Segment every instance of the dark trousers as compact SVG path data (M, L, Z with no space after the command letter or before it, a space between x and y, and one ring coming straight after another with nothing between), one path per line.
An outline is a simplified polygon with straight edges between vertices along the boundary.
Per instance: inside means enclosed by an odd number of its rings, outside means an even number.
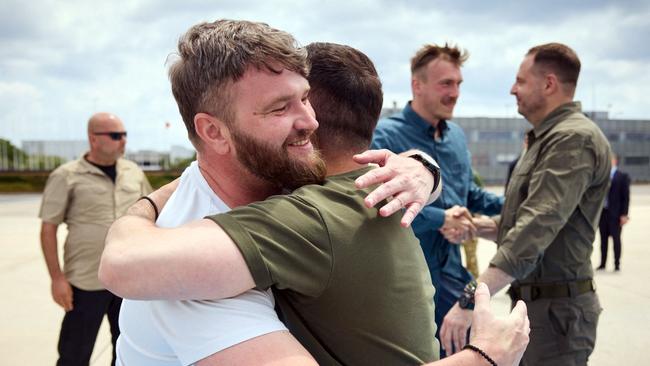
M79 289L73 286L73 309L65 314L61 328L58 345L59 359L56 366L88 366L98 332L104 316L107 315L109 321L113 347L112 365L115 365L115 345L119 334L118 317L122 299L105 290L93 291L87 291Z
M601 240L601 261L600 266L604 267L607 261L608 247L608 240L611 235L613 243L615 267L618 268L620 264L621 250L621 232L620 217L611 217L609 210L605 208L602 212L599 225Z
M523 356L520 366L587 366L589 357L595 347L596 333L599 315L602 310L596 293L589 292L573 298L540 299L527 302L528 314L530 322L530 342Z

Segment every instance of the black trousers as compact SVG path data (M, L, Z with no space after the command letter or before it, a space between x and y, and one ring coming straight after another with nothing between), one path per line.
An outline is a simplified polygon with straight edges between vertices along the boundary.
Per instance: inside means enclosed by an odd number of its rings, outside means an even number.
M608 245L609 237L612 236L613 243L615 267L618 268L620 264L620 260L622 248L621 243L621 232L620 217L611 217L609 210L605 208L602 212L599 225L601 240L601 266L605 266L607 260L608 250Z
M112 360L112 365L115 365L115 345L119 334L118 317L122 299L105 290L93 291L87 291L79 289L73 286L73 309L65 314L61 327L58 345L59 359L56 366L88 366L95 342L103 318L106 314L109 321L113 347Z

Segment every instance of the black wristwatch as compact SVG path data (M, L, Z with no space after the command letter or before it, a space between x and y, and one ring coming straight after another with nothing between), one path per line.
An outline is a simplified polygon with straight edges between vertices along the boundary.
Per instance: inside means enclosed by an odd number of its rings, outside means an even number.
M473 310L475 302L474 301L474 296L477 285L477 280L473 280L465 285L462 295L458 298L459 308Z
M418 153L414 153L408 156L408 157L412 158L422 163L424 167L430 171L434 178L434 184L431 192L435 192L440 184L441 178L440 168L436 162L432 159L426 157Z

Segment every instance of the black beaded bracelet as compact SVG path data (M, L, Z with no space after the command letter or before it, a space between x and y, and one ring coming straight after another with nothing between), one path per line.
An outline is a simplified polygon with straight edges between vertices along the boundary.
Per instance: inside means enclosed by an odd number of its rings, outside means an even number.
M153 200L147 196L143 196L139 198L138 201L143 200L147 200L152 206L154 210L155 215L154 222L157 221L159 214L158 208L157 207Z
M492 366L497 366L496 362L483 351L474 345L468 344L463 347L463 351L465 349L469 349L475 352L476 352L486 359Z

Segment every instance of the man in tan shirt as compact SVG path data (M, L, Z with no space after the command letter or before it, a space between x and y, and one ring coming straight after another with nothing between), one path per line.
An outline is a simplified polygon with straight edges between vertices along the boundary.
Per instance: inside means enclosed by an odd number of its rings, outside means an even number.
M51 173L46 184L39 216L42 220L41 235L41 246L52 282L51 287L53 300L66 311L61 328L58 345L59 357L57 365L88 365L98 331L104 315L108 316L114 345L119 334L118 317L121 299L104 289L96 277L107 231L112 222L125 213L126 209L140 197L151 192L151 187L144 174L135 163L122 159L126 142L126 132L121 119L109 113L97 113L88 120L88 135L90 150L80 159L66 163ZM64 247L64 267L62 272L58 257L57 228L63 222L67 224L68 234ZM115 355L113 351L113 364L115 364Z

